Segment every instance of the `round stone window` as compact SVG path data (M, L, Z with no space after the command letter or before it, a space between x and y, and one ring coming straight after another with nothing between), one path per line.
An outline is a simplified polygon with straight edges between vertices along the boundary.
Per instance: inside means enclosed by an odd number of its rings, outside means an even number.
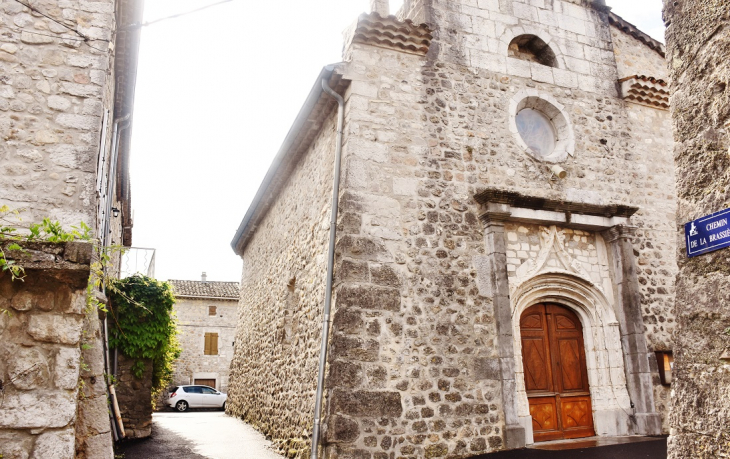
M539 94L535 90L519 92L510 102L510 130L513 134L518 145L526 152L536 159L552 163L563 161L570 155L574 154L574 135L563 107L551 96L547 94Z

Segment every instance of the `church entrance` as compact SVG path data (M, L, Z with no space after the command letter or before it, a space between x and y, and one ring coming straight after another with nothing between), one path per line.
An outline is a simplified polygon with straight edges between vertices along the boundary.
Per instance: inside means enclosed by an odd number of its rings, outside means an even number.
M520 319L520 327L525 384L527 394L535 441L542 441L586 437L595 435L593 421L584 347L582 325L577 315L567 308L556 304L545 303L533 305L524 311Z

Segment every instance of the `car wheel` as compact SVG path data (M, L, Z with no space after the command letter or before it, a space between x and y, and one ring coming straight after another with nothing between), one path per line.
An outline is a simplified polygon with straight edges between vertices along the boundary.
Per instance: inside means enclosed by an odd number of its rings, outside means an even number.
M175 406L176 410L180 412L184 412L188 410L189 406L187 402L183 400L180 400L182 401L177 402Z

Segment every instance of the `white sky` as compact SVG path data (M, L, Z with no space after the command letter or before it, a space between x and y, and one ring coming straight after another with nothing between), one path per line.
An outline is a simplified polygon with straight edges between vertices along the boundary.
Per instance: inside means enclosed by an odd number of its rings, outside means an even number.
M241 273L241 261L230 248L230 243L271 162L322 67L341 60L342 31L369 7L369 0L280 0L276 2L236 0L191 15L158 23L143 29L137 83L131 156L132 204L134 211L133 246L156 248L156 277L160 279L199 279L203 270L211 281L239 281ZM663 24L661 18L661 0L607 0L613 11L657 39L663 41ZM149 21L209 4L216 0L145 0L145 20ZM394 11L403 0L391 0L391 7Z

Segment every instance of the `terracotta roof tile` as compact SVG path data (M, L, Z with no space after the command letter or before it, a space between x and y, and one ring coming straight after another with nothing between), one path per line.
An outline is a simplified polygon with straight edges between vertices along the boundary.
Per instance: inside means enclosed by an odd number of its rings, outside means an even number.
M423 24L417 25L409 20L401 21L393 15L382 17L376 12L371 13L360 15L357 21L352 41L356 43L362 43L419 54L427 54L432 38L433 38L427 25Z
M663 80L643 75L634 75L620 80L622 97L626 100L642 104L651 106L655 108L669 109L669 98L670 94L667 82Z
M239 283L235 282L192 281L188 280L169 280L168 282L172 285L176 296L179 297L219 298L223 298L237 300L239 297Z

